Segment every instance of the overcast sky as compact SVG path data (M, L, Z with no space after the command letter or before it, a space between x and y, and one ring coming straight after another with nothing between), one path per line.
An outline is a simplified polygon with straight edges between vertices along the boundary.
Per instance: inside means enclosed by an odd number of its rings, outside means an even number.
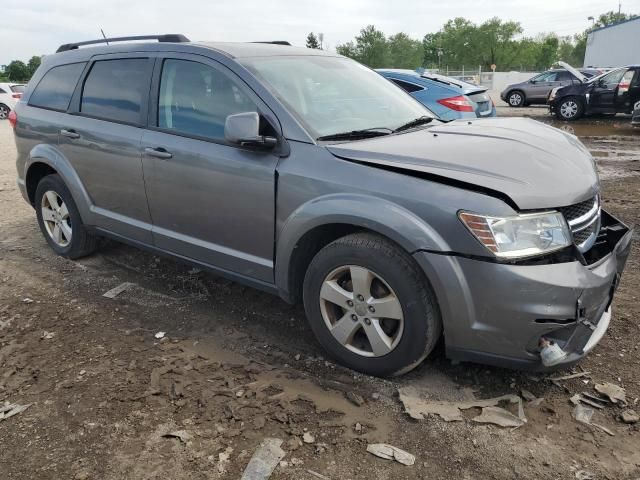
M52 53L60 44L98 38L102 27L108 36L160 33L182 33L193 40L249 41L256 40L287 40L296 45L303 45L308 31L323 32L326 46L330 49L353 38L364 25L373 24L388 35L402 31L421 39L425 33L436 31L449 19L460 15L478 23L494 16L521 22L527 35L553 31L560 35L569 35L583 30L591 24L586 17L618 9L618 0L351 0L270 0L184 0L180 2L171 0L0 0L0 66L14 59L28 60L31 56ZM640 0L622 0L622 12L640 13Z

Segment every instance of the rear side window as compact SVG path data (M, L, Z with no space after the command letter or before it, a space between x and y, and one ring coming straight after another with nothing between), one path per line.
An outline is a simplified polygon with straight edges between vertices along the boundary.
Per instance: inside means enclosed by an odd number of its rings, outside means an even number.
M3 94L8 93L6 91L1 88L0 89L0 93Z
M404 90L409 93L417 92L418 91L424 90L424 88L420 86L411 83L396 79L391 79L393 82Z
M90 71L85 82L83 90L80 109L83 114L102 119L134 124L140 124L143 99L148 96L149 86L149 72L150 64L148 59L117 59L115 60L104 60L95 62Z
M66 111L80 75L86 64L84 63L71 64L58 66L51 69L47 72L38 84L29 100L29 105L61 111Z

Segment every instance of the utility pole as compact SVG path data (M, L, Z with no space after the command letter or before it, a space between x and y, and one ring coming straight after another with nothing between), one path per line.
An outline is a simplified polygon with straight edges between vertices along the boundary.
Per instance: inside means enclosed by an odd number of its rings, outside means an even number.
M621 0L619 0L619 8L618 13L620 16L621 12Z

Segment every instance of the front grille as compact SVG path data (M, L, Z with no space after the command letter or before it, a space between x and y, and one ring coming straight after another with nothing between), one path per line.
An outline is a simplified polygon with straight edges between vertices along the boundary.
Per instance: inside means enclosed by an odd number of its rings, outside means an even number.
M562 207L558 209L564 216L571 230L575 245L584 253L592 247L600 227L600 202L599 195L590 199L570 206Z
M573 205L562 207L559 210L564 216L568 223L569 222L578 218L587 213L593 206L595 200L596 202L596 197L584 201Z

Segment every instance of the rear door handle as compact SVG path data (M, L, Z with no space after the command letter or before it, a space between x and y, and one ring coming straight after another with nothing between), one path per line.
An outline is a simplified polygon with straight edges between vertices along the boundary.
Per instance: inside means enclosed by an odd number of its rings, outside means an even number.
M169 152L165 149L161 147L157 148L146 147L144 150L145 155L152 157L163 159L168 159L172 158L172 153Z
M76 139L80 138L80 134L78 134L75 130L71 129L61 129L59 133L63 136L72 139Z

